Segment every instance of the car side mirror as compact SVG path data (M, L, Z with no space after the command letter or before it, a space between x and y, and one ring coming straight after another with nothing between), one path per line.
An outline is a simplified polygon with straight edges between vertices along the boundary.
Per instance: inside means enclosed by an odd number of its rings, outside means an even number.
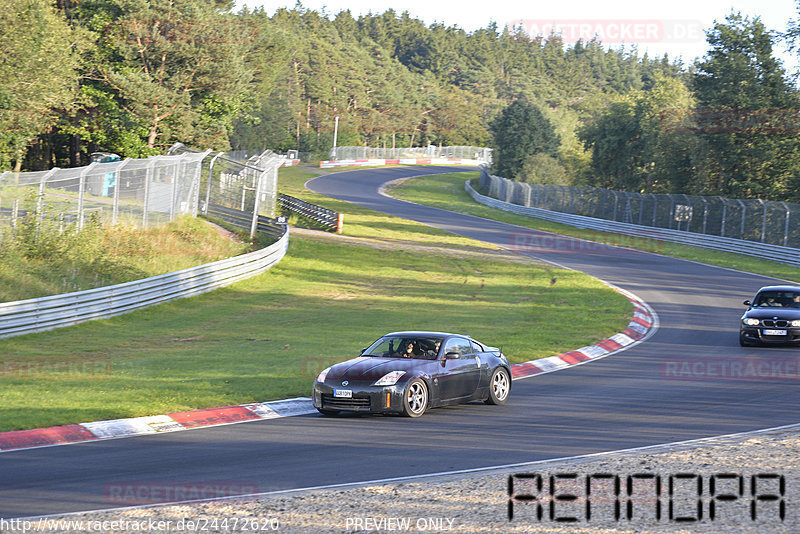
M745 300L744 299L743 304L747 306L751 306L751 301L749 300Z
M457 352L447 352L445 356L445 359L458 359L460 358L460 354Z
M367 349L369 347L366 347L361 349L359 354L363 354Z

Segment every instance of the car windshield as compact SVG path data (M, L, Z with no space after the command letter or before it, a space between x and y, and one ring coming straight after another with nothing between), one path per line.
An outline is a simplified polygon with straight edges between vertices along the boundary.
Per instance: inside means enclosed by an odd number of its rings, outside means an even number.
M436 359L442 342L444 338L439 337L417 336L384 336L369 347L361 354L364 356L424 359Z
M783 307L800 308L800 292L790 291L762 291L756 296L753 303L753 307L761 307L765 308L772 307Z

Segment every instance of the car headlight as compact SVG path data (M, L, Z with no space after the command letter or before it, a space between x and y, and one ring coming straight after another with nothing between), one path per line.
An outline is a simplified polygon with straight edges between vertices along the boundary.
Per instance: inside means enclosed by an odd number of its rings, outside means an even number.
M800 327L800 320L794 320L790 323L792 327Z
M330 367L329 367L320 372L316 379L316 382L323 383L324 383L325 380L327 375L330 370Z
M386 374L373 384L373 386L390 386L395 384L406 372L404 371L393 371Z
M745 325L752 326L756 326L760 324L760 320L755 318L747 318L743 321Z

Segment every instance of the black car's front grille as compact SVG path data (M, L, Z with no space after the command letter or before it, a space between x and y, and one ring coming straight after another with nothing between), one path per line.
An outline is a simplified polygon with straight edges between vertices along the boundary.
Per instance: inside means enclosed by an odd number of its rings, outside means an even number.
M763 319L761 322L763 326L768 327L775 327L784 328L789 325L789 321L785 320L781 320Z
M322 396L322 407L329 409L354 410L371 410L371 399L368 397L361 398L357 397L349 398L343 398L333 397L332 395L324 394Z

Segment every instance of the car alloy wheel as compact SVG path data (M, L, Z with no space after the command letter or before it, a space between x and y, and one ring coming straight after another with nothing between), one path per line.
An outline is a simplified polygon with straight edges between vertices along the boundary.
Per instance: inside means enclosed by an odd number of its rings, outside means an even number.
M404 397L404 415L411 417L420 417L426 410L428 402L428 391L424 382L419 379L414 379L407 385Z
M508 373L505 368L499 367L493 372L490 380L489 395L488 399L485 401L489 404L498 405L504 404L507 400L510 389L510 378Z

